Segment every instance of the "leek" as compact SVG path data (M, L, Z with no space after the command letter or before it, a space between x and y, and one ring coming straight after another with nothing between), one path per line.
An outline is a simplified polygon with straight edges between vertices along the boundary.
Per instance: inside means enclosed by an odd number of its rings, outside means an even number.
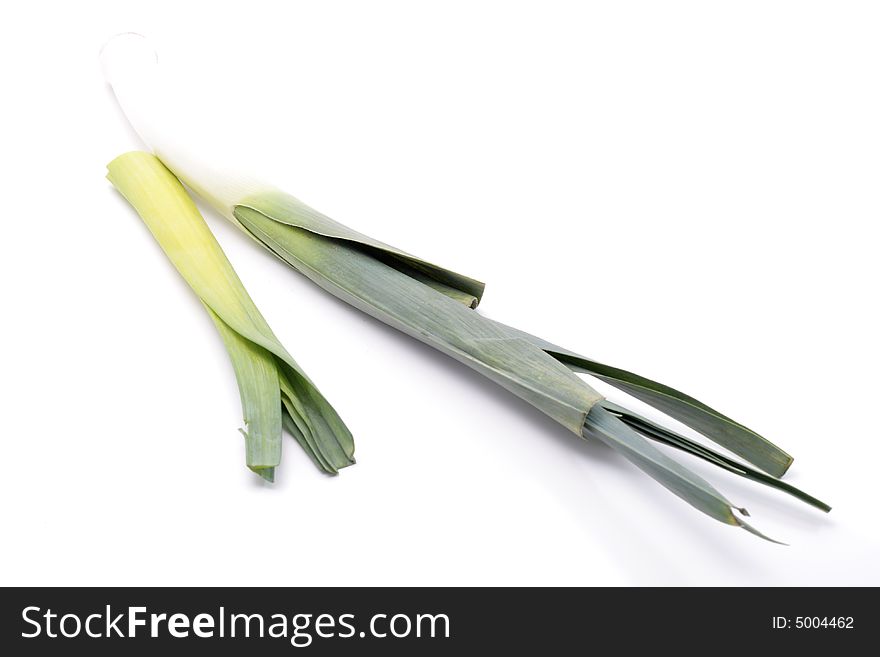
M130 39L104 51L105 71L120 104L138 134L182 180L255 241L327 291L363 311L467 365L545 413L580 438L594 437L610 446L673 493L712 518L759 534L734 511L748 516L702 478L656 448L654 442L671 445L729 471L785 491L827 512L827 505L778 480L793 460L787 453L758 434L691 397L672 388L624 370L610 367L474 313L483 293L483 284L356 232L322 214L281 190L226 171L198 153L181 149L186 136L175 135L174 104L164 102L159 68L144 39ZM757 467L760 472L657 425L607 401L574 372L591 374L665 412Z
M245 289L195 205L177 178L153 155L142 152L130 152L115 159L108 166L108 179L136 210L175 267L199 298L216 326L232 362L240 393L245 426L246 465L269 482L274 481L275 469L280 463L282 426L288 430L322 470L332 474L354 462L352 436L333 409L277 339Z

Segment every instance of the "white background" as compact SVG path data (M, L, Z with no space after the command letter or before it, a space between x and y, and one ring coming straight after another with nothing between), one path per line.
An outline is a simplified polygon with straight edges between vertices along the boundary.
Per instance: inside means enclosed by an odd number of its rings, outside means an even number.
M147 585L880 584L878 521L878 220L880 216L880 7L875 3L715 2L150 2L19 3L5 10L0 33L3 85L0 125L4 228L0 249L3 287L2 356L3 473L0 477L0 583ZM603 446L579 441L537 412L468 370L336 301L254 245L212 212L206 217L272 328L339 410L356 435L358 463L334 479L320 475L290 439L274 486L265 486L245 468L238 395L231 367L210 321L138 219L103 177L109 159L140 146L103 81L97 53L109 36L128 29L150 36L164 65L190 81L191 97L180 105L202 104L233 158L251 157L273 181L334 218L419 255L489 282L481 312L582 352L679 387L768 436L796 456L789 480L835 506L829 515L681 456L750 512L757 527L791 546L779 547L703 517Z

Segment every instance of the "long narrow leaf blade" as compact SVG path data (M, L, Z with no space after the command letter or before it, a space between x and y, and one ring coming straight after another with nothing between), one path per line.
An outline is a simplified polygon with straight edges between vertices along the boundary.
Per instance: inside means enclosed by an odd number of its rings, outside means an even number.
M315 460L321 463L324 470L332 474L345 467L354 464L354 445L351 435L345 426L335 422L336 415L331 409L325 408L326 402L323 398L312 396L311 389L296 378L293 372L281 371L279 379L281 383L282 400L291 418L299 428L301 434L313 453Z
M516 329L512 329L575 371L590 374L656 408L702 434L773 476L780 477L785 473L793 460L791 456L759 434L692 397L671 387L631 372L604 364L553 344L547 341Z
M278 190L267 190L260 195L259 200L250 205L244 200L236 209L248 208L264 214L283 224L350 245L368 252L376 258L397 269L404 271L447 296L474 309L479 304L485 285L481 282L424 260L352 229L319 212L290 195ZM242 221L236 212L232 219Z
M278 370L275 357L263 348L247 340L230 328L209 307L205 306L220 334L233 365L239 389L245 426L246 456L247 466L257 473L280 464L282 451L281 436L282 430L281 403Z
M594 436L621 454L666 488L702 512L724 523L744 528L757 535L774 542L744 522L733 513L735 507L705 480L668 457L654 447L644 438L600 405L597 405L588 416L585 428L585 434ZM737 509L741 514L748 515L744 509Z
M829 505L780 479L773 477L750 466L732 459L627 409L604 399L601 405L630 427L652 439L690 454L737 475L758 482L787 493L798 499L827 513L832 509Z

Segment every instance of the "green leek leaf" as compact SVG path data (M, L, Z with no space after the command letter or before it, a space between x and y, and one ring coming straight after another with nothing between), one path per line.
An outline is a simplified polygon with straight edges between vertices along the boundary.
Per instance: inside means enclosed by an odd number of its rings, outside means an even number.
M780 479L769 475L721 454L684 436L612 402L603 399L602 406L630 427L652 439L690 454L737 475L785 492L806 503L827 513L832 509L829 505Z
M665 487L701 511L721 522L741 527L759 536L763 536L733 513L734 508L719 492L697 475L660 452L643 437L603 407L603 398L542 348L525 339L522 333L486 318L399 267L389 264L372 250L347 240L333 239L271 216L266 212L282 213L277 197L264 206L259 198L234 208L235 218L248 233L272 252L330 292L365 312L451 356L509 390L582 437L594 436L623 455ZM323 455L320 449L314 449L320 459Z
M241 396L245 427L247 465L270 482L274 477L274 468L280 463L283 416L282 394L314 441L305 445L307 453L311 448L332 454L333 472L353 462L354 446L352 436L334 410L278 340L250 297L195 205L179 181L155 156L141 152L131 152L118 157L108 165L108 178L137 211L172 263L203 303L219 332L232 361Z
M654 407L704 435L775 477L781 477L793 461L792 457L762 436L708 406L696 399L671 387L619 368L608 366L524 332L513 329L525 339L529 340L575 371L590 374Z
M659 451L635 431L628 427L610 412L598 405L589 415L585 427L585 434L594 435L600 440L621 453L629 460L669 490L693 506L711 517L724 523L744 528L752 533L772 542L778 542L763 535L733 513L734 508L744 515L749 515L745 509L735 507L706 481Z

